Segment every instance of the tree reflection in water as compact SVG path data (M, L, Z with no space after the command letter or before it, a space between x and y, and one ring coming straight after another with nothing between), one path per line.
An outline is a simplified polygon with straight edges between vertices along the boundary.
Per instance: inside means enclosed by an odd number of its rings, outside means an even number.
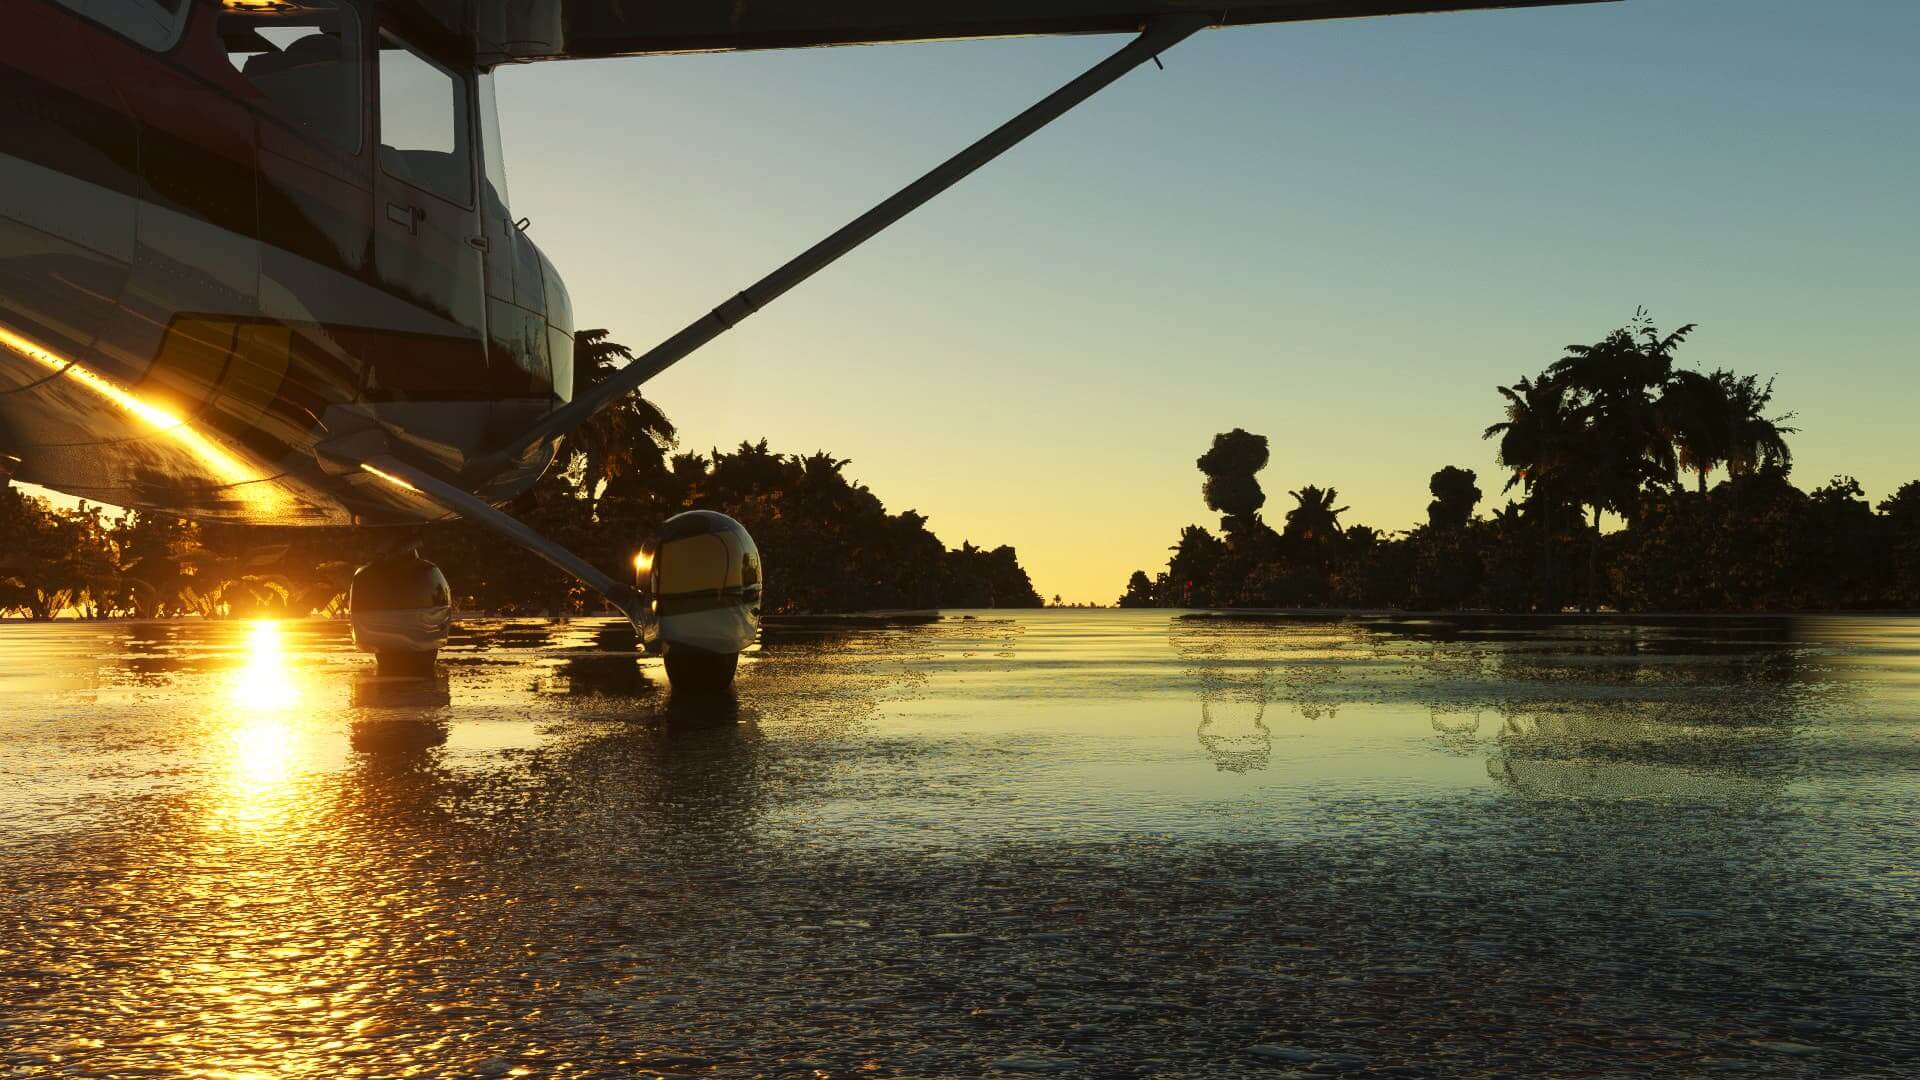
M1429 707L1430 723L1442 748L1450 753L1463 756L1479 752L1479 734L1483 721L1483 709L1465 709L1434 705Z
M1412 706L1425 710L1438 747L1453 755L1487 754L1489 777L1525 797L1754 799L1777 795L1794 771L1798 735L1840 687L1821 664L1822 648L1798 636L1791 620L1765 618L1620 620L1602 618L1270 616L1236 613L1174 617L1170 622L1169 643L1196 684L1201 705L1200 744L1221 771L1254 772L1269 766L1273 738L1267 706L1284 703L1308 721L1338 721L1341 706Z
M1170 625L1169 642L1198 686L1201 717L1195 737L1219 771L1242 773L1263 771L1270 766L1273 736L1264 719L1272 690L1271 637L1257 624L1210 620L1176 619Z

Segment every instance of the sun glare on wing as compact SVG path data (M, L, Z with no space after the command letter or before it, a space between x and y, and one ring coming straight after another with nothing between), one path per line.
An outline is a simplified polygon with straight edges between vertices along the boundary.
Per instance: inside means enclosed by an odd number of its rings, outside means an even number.
M190 452L225 485L247 485L244 497L262 511L271 512L281 508L282 498L270 485L257 483L262 478L256 470L195 429L185 420L141 398L114 382L0 325L0 343L15 353L73 381L168 437Z
M416 486L403 478L364 462L359 467L366 472L389 484L411 492L420 493L420 489Z

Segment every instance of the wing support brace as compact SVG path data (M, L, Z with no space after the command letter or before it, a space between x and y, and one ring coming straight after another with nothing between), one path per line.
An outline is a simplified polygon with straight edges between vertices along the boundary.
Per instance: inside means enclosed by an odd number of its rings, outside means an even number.
M620 583L556 543L544 537L514 517L461 488L385 453L362 461L361 468L385 481L411 489L451 512L494 531L583 582L622 610L632 620L643 614L642 597L636 588Z
M544 440L565 434L854 249L1134 69L1221 18L1219 14L1183 14L1152 17L1134 40L1090 69L664 341L531 427L503 450L474 460L468 476L487 476Z

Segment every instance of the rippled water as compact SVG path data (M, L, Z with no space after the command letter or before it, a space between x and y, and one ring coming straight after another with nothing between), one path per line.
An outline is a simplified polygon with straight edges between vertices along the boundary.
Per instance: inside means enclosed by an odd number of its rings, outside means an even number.
M326 1075L1213 1076L1382 1072L1406 1075L1914 1075L1920 1052L1920 622L1864 619L1625 622L1270 620L1105 612L979 613L918 625L819 624L778 628L743 667L736 701L675 701L622 624L468 621L431 684L377 679L336 622L0 625L0 1074L243 1076Z

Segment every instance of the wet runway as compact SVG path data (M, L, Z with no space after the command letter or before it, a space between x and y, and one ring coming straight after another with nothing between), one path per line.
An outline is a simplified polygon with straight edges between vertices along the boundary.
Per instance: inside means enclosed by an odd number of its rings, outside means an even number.
M974 612L909 626L814 624L771 631L728 702L674 700L621 623L468 620L432 684L378 681L339 623L0 624L0 1076L1117 1076L1915 1076L1920 1055L1920 622L1893 619L1675 620L1648 624L1190 618L1163 612Z

